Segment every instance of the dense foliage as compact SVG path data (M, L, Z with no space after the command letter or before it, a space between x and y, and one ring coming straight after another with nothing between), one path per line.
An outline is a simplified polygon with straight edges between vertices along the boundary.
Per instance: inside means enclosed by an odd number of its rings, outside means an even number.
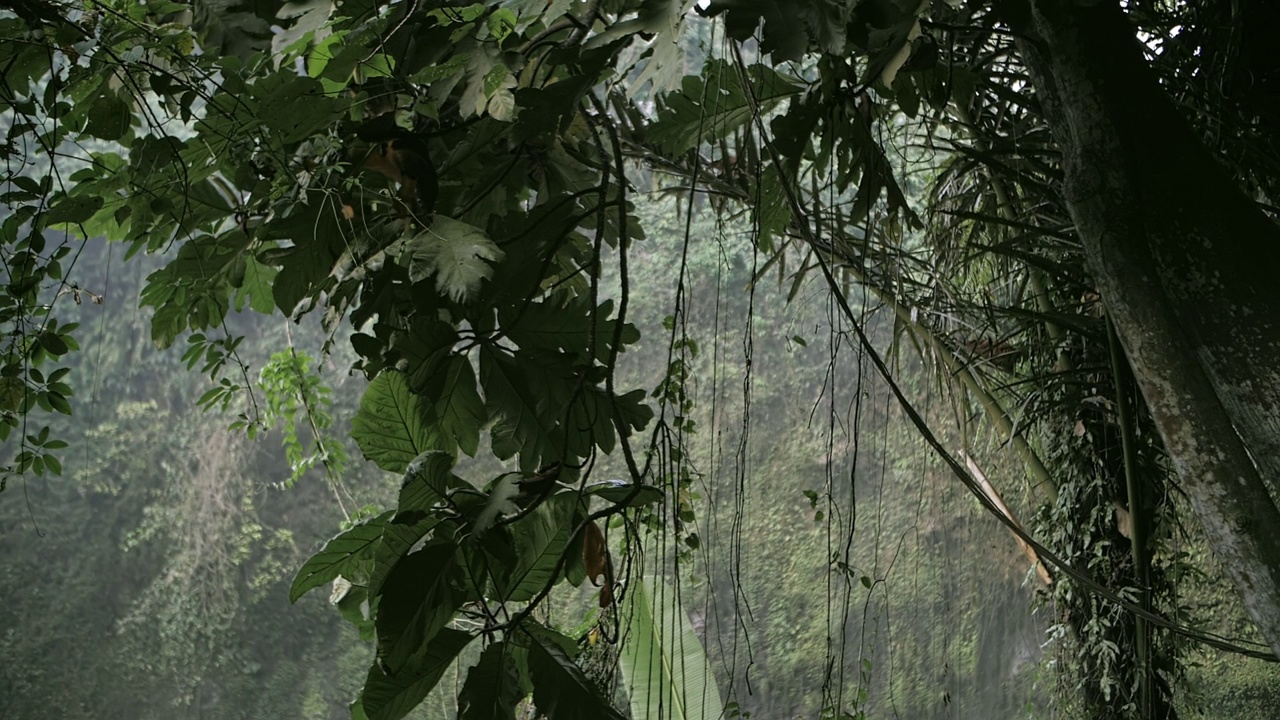
M678 287L667 328L663 378L647 385L622 383L618 369L642 338L632 319L636 253L645 237L635 189L673 178L687 205L680 233L691 239L695 215L735 220L750 243L753 284L777 271L794 297L811 277L830 290L832 332L853 345L965 488L1018 535L1060 608L1059 632L1076 644L1061 673L1090 716L1172 717L1189 637L1241 650L1189 627L1176 584L1188 571L1180 543L1174 469L1267 645L1279 647L1267 559L1273 539L1266 438L1238 420L1257 410L1232 394L1258 365L1208 367L1184 399L1165 382L1193 352L1146 336L1147 299L1121 281L1135 264L1121 241L1099 242L1096 218L1114 210L1086 199L1094 131L1079 90L1068 29L1097 25L1124 62L1151 53L1149 90L1192 73L1199 56L1174 26L1202 21L1198 4L1075 7L1069 3L942 4L737 2L516 0L470 3L93 3L75 7L21 0L0 21L8 134L0 323L4 324L0 435L18 444L2 475L61 473L66 443L43 418L72 412L66 366L78 329L58 307L100 298L74 281L84 238L106 236L132 254L167 253L139 293L156 347L186 341L184 360L214 382L196 404L239 413L233 426L254 436L281 421L291 483L319 467L348 524L296 573L289 598L332 583L334 602L377 646L354 716L400 718L420 703L469 646L484 646L458 694L461 717L513 717L527 697L549 718L622 716L578 656L623 613L634 619L662 605L660 584L624 570L647 543L679 566L700 551L693 383L700 347L687 333L690 253L666 269ZM265 400L258 400L235 313L319 314L329 351L344 333L368 382L350 427L362 456L401 479L395 504L375 512L344 507L345 451L329 439L330 399L296 350L277 355L261 376ZM988 431L1009 442L1030 474L1036 543L970 458L968 469L913 406L902 350L911 345ZM1252 200L1268 200L1275 169L1252 153L1240 117L1267 116L1224 83L1221 96L1201 95L1171 137L1199 150L1220 119L1234 177L1214 187L1268 223ZM1193 442L1225 431L1249 458L1249 497L1200 491L1206 457ZM592 583L601 622L579 642L543 614L553 588ZM1221 341L1176 286L1154 301L1224 362ZM181 570L203 585L225 573L236 552L209 553L194 544ZM828 570L869 589L880 579L850 564L854 516L826 526L849 539ZM881 357L864 320L877 305L888 308L897 356ZM750 420L752 329L761 318L748 301L743 420ZM808 498L829 513L856 497L827 489ZM856 718L861 700L837 696L821 712ZM1174 273L1183 236L1151 251ZM1201 413L1207 393L1226 400L1227 419ZM1231 308L1250 313L1271 307L1261 291ZM624 643L619 660L635 664L643 649ZM202 534L157 522L178 541ZM156 597L152 610L162 618L178 601ZM831 375L829 404L849 391ZM1227 58L1250 69L1252 54Z

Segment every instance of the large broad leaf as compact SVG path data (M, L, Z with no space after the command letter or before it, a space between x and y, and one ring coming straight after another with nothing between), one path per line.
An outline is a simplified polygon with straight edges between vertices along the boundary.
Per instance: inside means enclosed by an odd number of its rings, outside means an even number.
M426 423L427 417L425 403L411 391L403 373L385 370L372 381L362 397L359 410L353 421L352 436L366 457L383 469L392 472L403 472L415 458L425 451L438 448L439 440Z
M594 78L587 76L572 76L540 88L521 88L515 91L514 96L517 103L520 107L516 128L517 134L522 137L535 137L554 132L565 116L572 116L581 99L594 83Z
M566 435L566 447L572 452L585 456L591 453L591 445L596 445L605 453L612 453L616 444L616 434L613 419L613 407L607 391L600 387L590 386L573 395L566 419L562 424L563 430Z
M574 522L574 510L578 504L577 492L567 491L550 498L528 515L509 527L514 536L517 559L515 567L507 577L495 578L499 592L505 600L522 602L530 600L552 581L553 574L561 556L568 545Z
M728 11L725 21L725 32L731 38L741 41L756 35L763 23L759 46L761 52L769 54L775 64L800 59L812 46L837 56L843 53L846 40L844 33L849 20L849 6L857 3L811 1L778 2L774 0L713 0L704 7L699 4L699 14L715 16Z
M598 387L588 387L574 397L566 420L563 424L567 437L566 448L585 456L591 452L590 445L594 444L606 453L611 453L615 446L617 435L614 419L615 413L622 422L622 431L629 437L631 429L642 430L653 416L651 408L643 404L645 396L644 390L634 390L624 395L611 397L605 389Z
M403 558L388 574L380 589L380 599L376 620L379 660L386 669L393 674L413 671L420 666L430 642L452 618L464 598L459 590L463 580L457 557L458 547L449 542L434 541L422 549Z
M370 720L398 720L406 715L423 701L458 655L475 636L465 632L444 627L436 636L428 647L420 663L411 671L389 675L376 663L369 672L361 698L352 709L352 717L360 717L361 713Z
M414 317L408 333L397 334L394 341L394 350L403 359L405 372L412 390L434 397L442 392L444 374L443 369L454 356L453 349L459 340L458 331L453 325L435 318ZM392 307L397 300L393 294L388 299ZM419 306L419 312L429 312L429 308Z
M118 141L125 135L131 124L133 117L131 105L113 92L105 90L89 102L88 121L84 130L85 134L107 141Z
M296 50L305 48L307 42L316 42L321 41L330 34L324 29L334 9L334 0L292 0L284 5L279 12L279 17L284 20L293 20L292 24L285 27L273 37L271 42L272 54L278 63L284 57L287 49Z
M590 300L586 298L576 298L566 303L551 300L499 307L499 321L506 334L522 349L559 350L582 359L586 359L588 338L592 335ZM607 316L607 308L603 316Z
M708 62L702 77L688 76L683 80L681 92L667 95L656 121L648 129L648 138L672 153L680 154L704 142L711 142L725 138L750 121L753 115L754 99L762 112L767 112L785 98L800 92L802 88L789 82L773 70L763 65L754 65L748 68L748 78L752 85L752 96L745 92L736 69L724 60Z
M702 646L689 624L674 589L656 577L642 577L628 588L624 621L627 625L619 659L631 705L632 717L637 720L715 720L723 716L724 706Z
M579 297L565 302L546 301L499 307L499 322L508 336L522 349L560 351L572 356L579 362L587 363L593 358L602 362L610 356L610 345L614 339L616 320L609 318L613 312L613 302L607 299L593 313L589 298ZM639 331L628 323L621 336L622 344L635 343L639 338ZM594 341L595 348L587 349L588 341Z
M44 226L49 227L64 223L81 223L92 217L105 204L102 197L65 197L53 205L43 218Z
M290 603L294 602L308 591L334 579L340 575L350 576L353 570L362 563L372 558L385 528L393 513L388 512L361 523L329 540L321 551L310 558L297 573L290 589Z
M469 564L463 568L466 575L465 586L468 602L478 602L483 599L490 600L499 597L498 583L509 577L517 562L516 541L508 526L497 525L489 528L482 536L473 533L468 544Z
M513 654L513 648L502 640L490 645L481 656L480 661L468 671L466 680L458 699L459 720L515 720L515 707L524 694L519 683L519 676Z
M411 548L442 522L440 516L415 510L397 514L396 518L385 526L384 531L373 552L373 564L368 583L368 592L372 595L377 595L390 572L402 558L406 556Z
M504 253L482 229L445 216L437 216L430 227L414 237L407 245L411 256L409 268L410 280L416 282L434 275L438 291L457 302L464 302L473 297L483 281L493 275L492 263L502 260Z
M272 294L277 307L286 314L293 314L301 305L305 308L315 303L315 294L332 281L332 272L339 259L356 240L344 233L344 226L338 219L330 199L316 193L307 193L308 203L295 208L291 214L269 219L262 227L259 234L262 240L277 240L283 247L273 255L272 265L278 263L280 267L272 285Z
M366 589L360 586L348 583L336 583L330 597L330 603L336 607L343 618L357 628L361 640L365 642L372 642L376 636L373 620L370 614L369 594Z
M475 374L469 358L453 354L448 360L442 395L433 408L444 433L454 440L462 451L473 457L478 448L480 430L488 419L484 404L477 391Z
M756 33L760 22L764 20L764 40L762 51L771 53L776 61L798 60L808 48L808 39L801 22L797 6L804 3L789 3L785 4L763 0L713 0L702 13L713 16L729 10L725 26L727 35L736 40L745 40Z
M327 126L342 114L342 105L326 94L323 86L317 79L282 74L270 75L251 86L253 93L259 100L258 115L264 125L276 133L281 143L290 143L300 141Z
M548 409L539 407L537 395L527 367L500 350L485 345L480 349L480 379L483 387L489 415L495 419L492 431L492 445L495 455L504 460L519 453L521 470L531 472L537 469L543 456L549 456L555 451L554 440L543 426L542 418L550 416Z
M529 666L534 688L533 695L538 711L550 720L626 720L625 716L612 706L593 681L586 676L570 655L574 648L573 641L546 627L527 622L525 628L530 638L529 655Z
M446 497L449 490L467 484L452 473L455 458L447 452L436 450L429 450L414 458L406 468L398 499L398 508L402 513L414 510L431 510Z
M272 290L272 283L277 273L276 269L264 265L251 257L242 257L243 269L235 285L238 291L235 296L235 309L240 312L246 304L254 311L266 315L272 314L276 308Z
M682 35L684 20L695 3L691 0L661 0L647 3L641 11L641 15L650 17L647 31L656 34L650 44L651 49L642 71L629 85L632 94L652 79L653 85L651 92L655 96L662 95L676 88L681 74L687 66Z

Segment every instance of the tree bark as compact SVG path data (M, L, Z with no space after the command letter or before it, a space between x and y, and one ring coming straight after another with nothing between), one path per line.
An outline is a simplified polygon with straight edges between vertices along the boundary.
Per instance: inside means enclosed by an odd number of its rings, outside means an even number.
M1012 0L997 7L1020 37L1019 46L1063 157L1064 196L1130 363L1185 490L1216 553L1228 569L1253 620L1268 644L1280 657L1280 513L1269 489L1280 481L1280 230L1240 189L1210 153L1160 85L1116 0Z

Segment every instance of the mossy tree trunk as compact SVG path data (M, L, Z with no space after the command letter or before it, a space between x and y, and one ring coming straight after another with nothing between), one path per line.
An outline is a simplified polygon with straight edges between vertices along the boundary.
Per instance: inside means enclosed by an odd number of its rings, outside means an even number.
M1014 0L998 6L1015 32L1063 158L1065 199L1133 370L1185 489L1216 552L1230 572L1246 607L1266 641L1280 656L1280 513L1268 488L1280 481L1280 229L1241 189L1206 148L1149 68L1133 29L1116 1Z

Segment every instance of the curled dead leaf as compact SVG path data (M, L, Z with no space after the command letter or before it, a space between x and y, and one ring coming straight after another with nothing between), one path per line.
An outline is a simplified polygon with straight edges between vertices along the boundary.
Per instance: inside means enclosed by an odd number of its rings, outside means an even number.
M603 584L599 601L602 608L612 605L612 567L604 535L599 526L596 522L589 522L584 529L583 556L583 561L587 576L591 581L593 585L602 586L596 578L603 578Z

